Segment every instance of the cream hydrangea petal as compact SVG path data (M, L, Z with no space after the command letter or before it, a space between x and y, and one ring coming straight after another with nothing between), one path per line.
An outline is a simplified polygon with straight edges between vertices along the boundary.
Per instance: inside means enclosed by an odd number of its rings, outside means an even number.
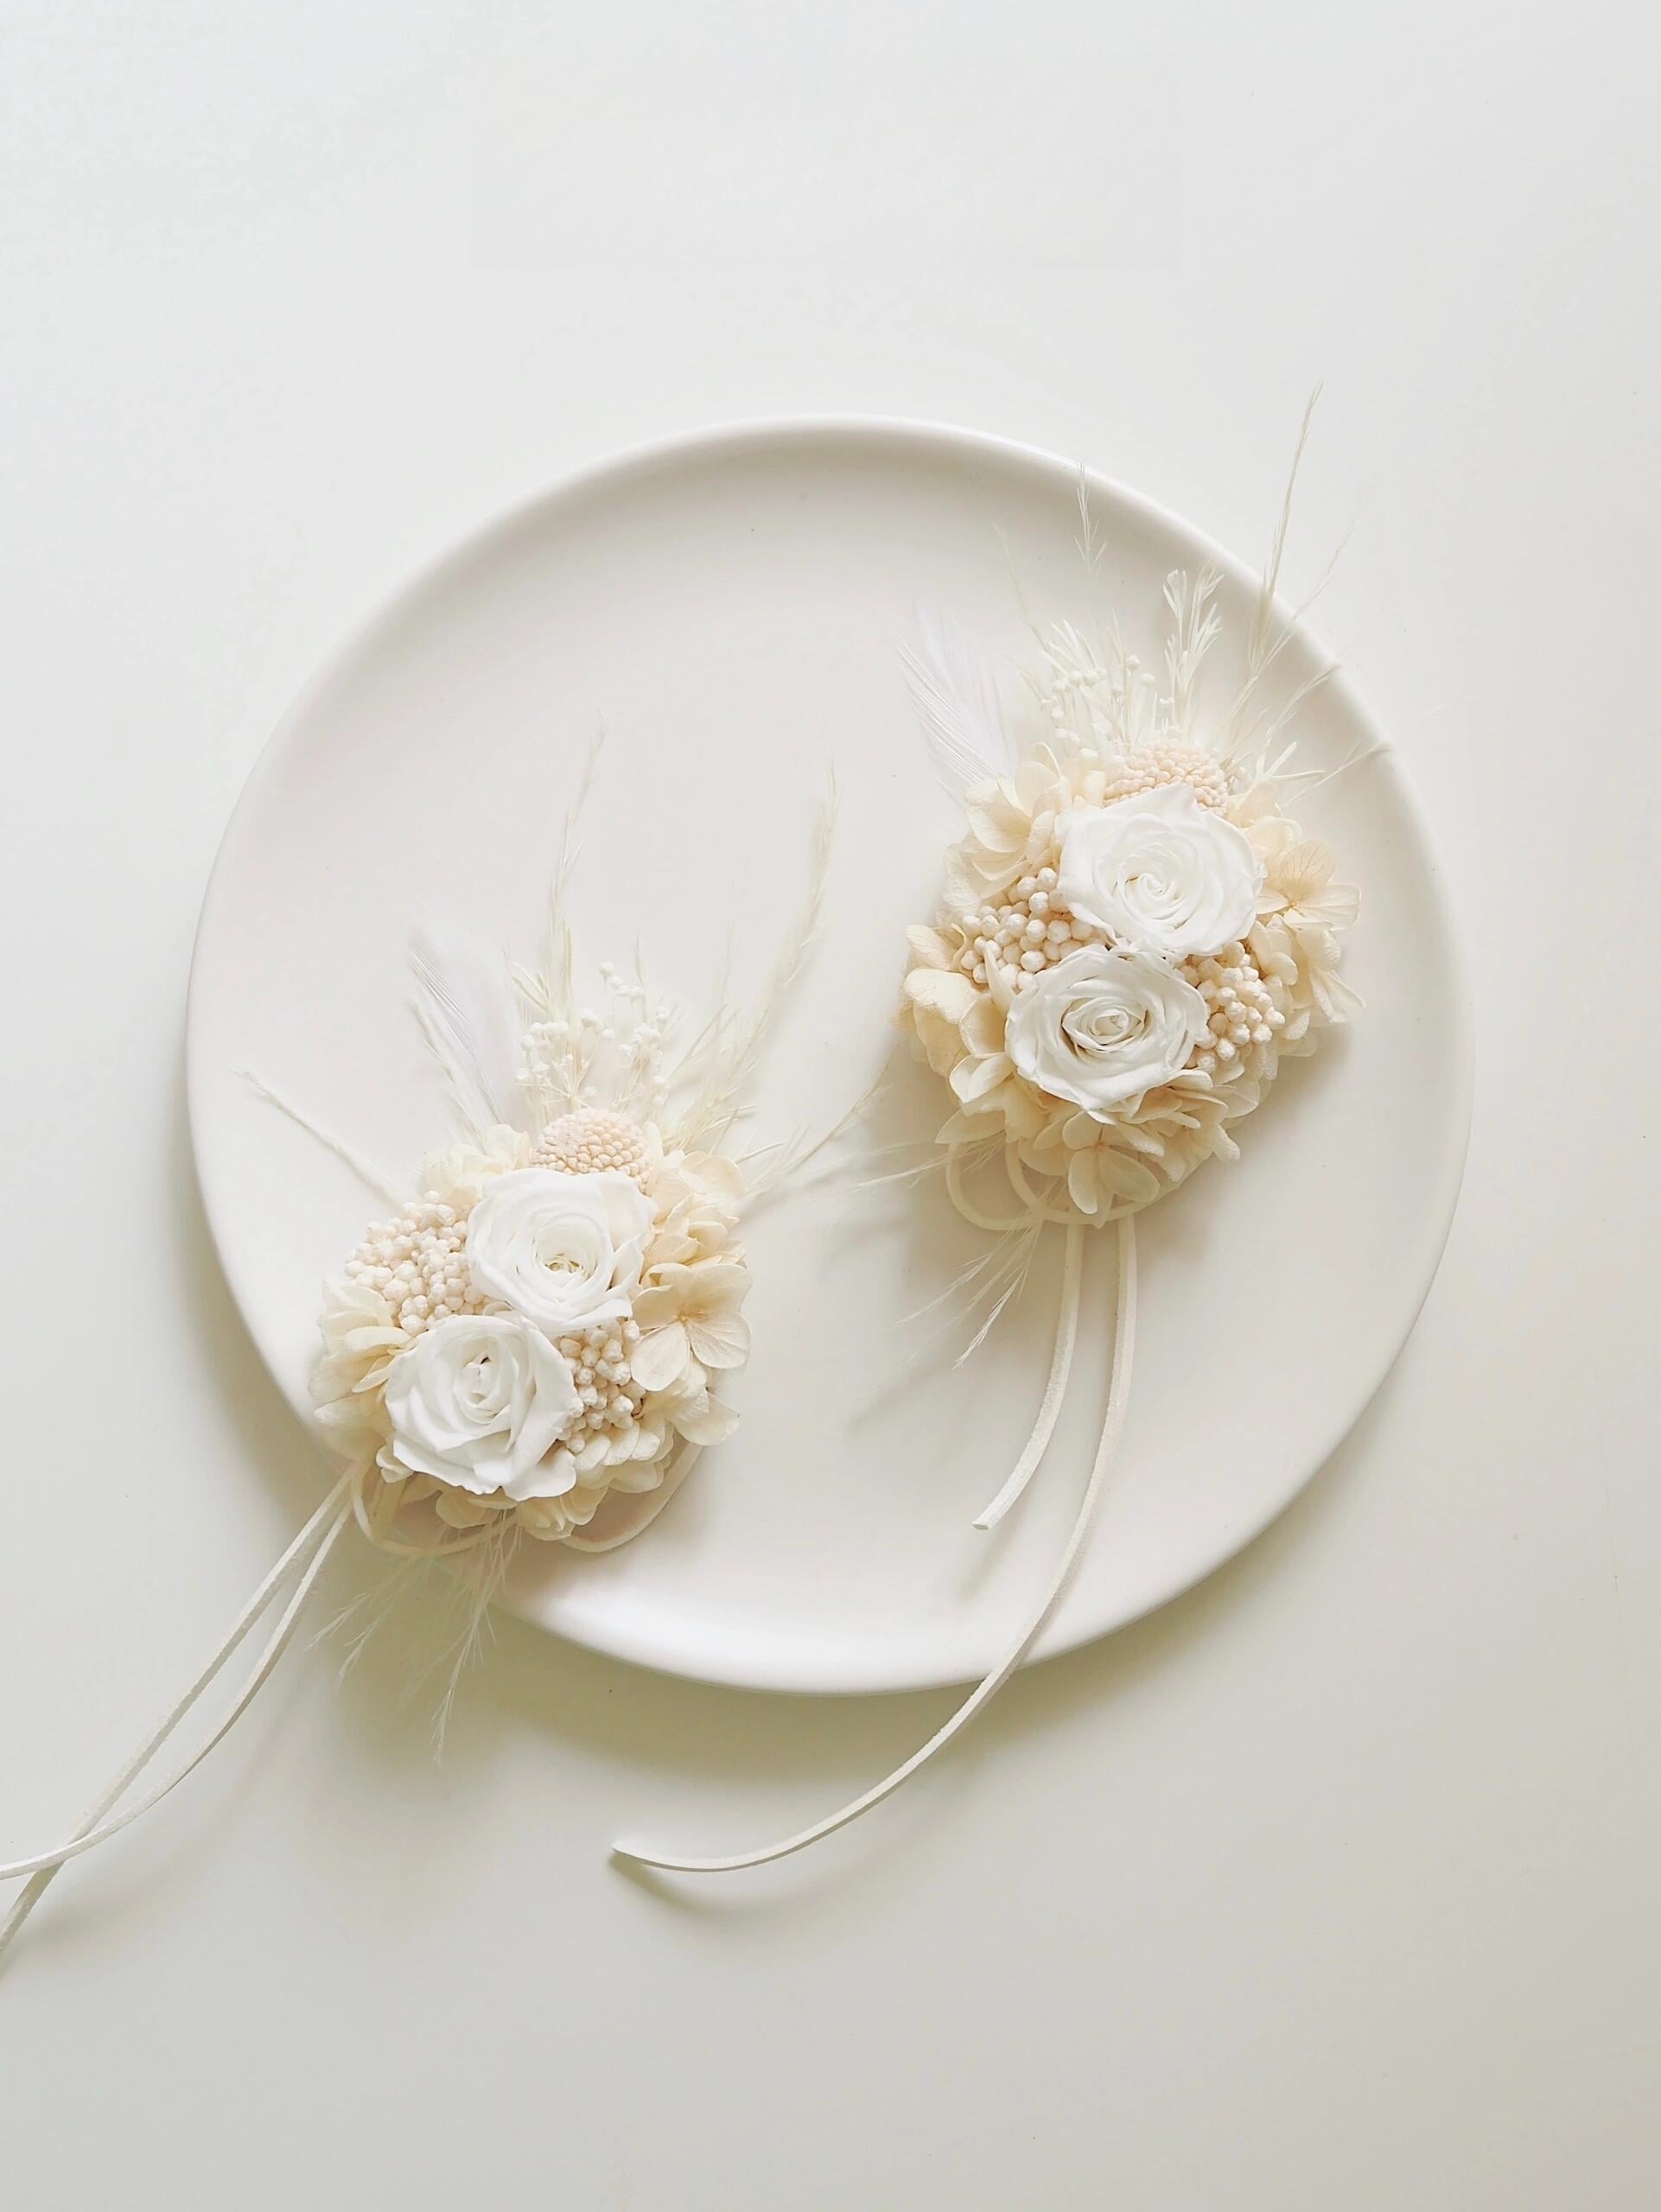
M935 929L916 925L907 927L907 941L913 960L919 965L932 969L949 969L954 965L951 953L945 938Z
M633 1380L644 1391L657 1392L670 1389L683 1375L691 1357L691 1344L686 1325L678 1319L644 1333L630 1355L630 1369Z
M1329 884L1327 887L1300 902L1303 911L1317 918L1333 930L1341 930L1353 925L1359 915L1360 893L1355 886Z
M1098 1185L1106 1192L1138 1205L1158 1197L1161 1186L1158 1177L1141 1161L1127 1152L1104 1146L1093 1155Z
M977 995L973 982L960 971L945 971L932 969L913 969L904 980L907 995L915 1006L941 1015L955 1025L972 1011Z
M920 1006L909 1007L913 1033L931 1071L939 1076L946 1076L964 1051L958 1026Z
M652 1285L637 1294L633 1306L633 1319L644 1332L659 1329L678 1319L682 1309L680 1286L671 1280ZM667 1276L675 1263L671 1262L665 1265L663 1272Z
M1055 754L1044 746L1019 762L1015 773L1013 791L1015 802L1033 818L1043 811L1054 812L1058 797L1058 785L1065 791L1065 779Z
M377 1425L378 1406L366 1408L362 1399L348 1393L343 1396L324 1400L316 1406L315 1418L321 1426L347 1433Z
M575 1488L577 1479L575 1459L569 1450L563 1447L550 1455L546 1470L546 1479L538 1493L538 1503L545 1500L550 1502L564 1497Z
M987 995L1000 1014L1006 1019L1015 1001L1015 992L1012 980L1000 963L994 962L988 965L986 974Z
M1013 855L1023 850L1031 826L1031 817L1018 791L1007 784L977 785L965 796L964 810L971 833L990 852Z
M608 1487L625 1496L642 1495L659 1486L664 1475L662 1466L638 1463L632 1439L624 1435L613 1440L608 1449L606 1465L609 1479Z
M974 1004L959 1023L959 1032L967 1051L979 1057L1002 1052L1004 1042L1005 1016L1002 1008L990 995L977 994Z
M943 905L949 913L960 915L977 906L985 893L1007 870L1007 861L996 861L990 870L983 870L966 849L956 847L947 855L944 874Z
M1290 904L1301 905L1328 884L1335 869L1335 855L1330 847L1318 840L1304 840L1284 846L1276 855L1268 870L1275 887L1283 893Z
M1319 987L1322 971L1334 968L1340 957L1340 950L1335 934L1325 926L1299 916L1292 923L1293 932L1304 958L1312 969L1311 981Z
M1015 1076L977 1104L983 1109L997 1111L1002 1116L1010 1137L1019 1142L1037 1135L1049 1119L1049 1108L1029 1084Z
M740 1367L748 1357L751 1342L749 1325L743 1316L735 1311L693 1317L685 1325L692 1352L705 1367L721 1370Z
M1232 799L1228 810L1230 817L1250 832L1254 845L1263 853L1279 849L1298 840L1298 829L1281 813L1278 789L1273 780L1264 778Z
M983 1058L966 1057L953 1069L950 1079L952 1089L960 1100L966 1103L980 1099L1009 1077L1013 1066L1006 1054L1000 1052Z
M729 1262L710 1262L688 1272L684 1283L684 1311L689 1314L713 1317L741 1307L748 1293L752 1281L748 1268Z
M701 1398L685 1408L677 1409L673 1418L678 1430L687 1441L704 1448L719 1443L729 1436L739 1424L737 1412L704 1392Z
M746 1194L742 1173L733 1161L720 1154L703 1153L687 1156L684 1165L686 1173L702 1185L704 1192L733 1206L739 1205Z
M407 1340L402 1330L380 1322L347 1328L338 1339L342 1349L353 1355L360 1356L377 1351L384 1348L402 1348Z
M421 1169L421 1188L431 1198L462 1210L474 1204L490 1181L503 1173L530 1166L534 1148L531 1137L523 1131L500 1123L486 1131L481 1142L457 1144L427 1156Z

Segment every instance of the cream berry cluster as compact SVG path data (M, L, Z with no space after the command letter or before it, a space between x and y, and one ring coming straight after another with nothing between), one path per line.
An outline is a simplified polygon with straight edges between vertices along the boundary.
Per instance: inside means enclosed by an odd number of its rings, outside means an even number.
M1034 873L1021 876L1000 899L963 918L959 925L968 939L958 960L961 970L983 987L989 982L989 968L999 969L1012 989L1020 990L1032 976L1057 963L1080 943L1102 943L1104 933L1091 925L1067 913L1055 900L1056 868L1047 863Z
M610 1170L627 1174L644 1190L649 1179L652 1159L641 1128L623 1116L601 1109L582 1109L556 1119L546 1127L533 1156L535 1165L576 1174L595 1173Z
M1105 765L1106 777L1101 803L1106 804L1171 785L1187 784L1201 804L1220 810L1226 807L1230 794L1227 772L1216 756L1199 747L1170 741L1155 741L1113 756Z
M379 1293L389 1309L393 1324L412 1339L448 1315L478 1313L481 1304L472 1294L466 1255L466 1216L451 1205L427 1199L410 1202L392 1219L372 1225L345 1266L347 1280Z
M1244 1059L1251 1048L1269 1046L1285 1021L1248 950L1237 944L1220 956L1184 964L1183 973L1204 997L1207 1008L1206 1036L1189 1065L1210 1075Z
M557 1347L570 1364L582 1409L566 1440L576 1452L579 1435L627 1429L638 1419L644 1394L631 1386L630 1351L640 1341L640 1329L632 1319L619 1323L601 1325L556 1338Z

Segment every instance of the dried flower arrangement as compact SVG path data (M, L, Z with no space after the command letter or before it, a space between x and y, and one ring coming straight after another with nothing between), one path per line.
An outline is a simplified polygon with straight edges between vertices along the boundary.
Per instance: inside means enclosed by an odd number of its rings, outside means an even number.
M822 917L834 816L834 789L821 809L806 896L756 1012L722 1001L682 1045L678 1009L633 975L601 966L601 1003L579 1006L566 905L593 756L555 870L547 949L538 967L514 969L498 953L423 936L411 948L417 1017L449 1090L461 1140L428 1156L410 1190L390 1187L342 1139L315 1125L257 1077L255 1088L389 1197L395 1212L369 1228L325 1298L314 1392L321 1430L344 1467L340 1479L260 1586L205 1668L66 1842L0 1868L24 1884L0 1925L3 1955L61 1866L141 1817L188 1777L245 1711L290 1642L327 1558L353 1522L381 1550L416 1561L471 1554L468 1618L456 1671L518 1543L525 1539L606 1551L640 1535L671 1497L700 1451L729 1435L738 1418L716 1387L743 1366L750 1344L742 1307L751 1281L739 1230L746 1206L805 1156L799 1143L735 1159L727 1151L779 1014L801 976ZM259 1621L280 1605L277 1624L228 1713L194 1756L124 1805L174 1732Z
M1161 664L1144 667L1111 616L1096 633L1064 623L1040 632L1024 720L1006 712L990 661L959 626L926 612L907 664L912 690L939 774L964 805L965 834L946 855L942 899L932 924L911 928L900 1020L916 1052L949 1087L953 1108L935 1137L934 1155L958 1211L999 1241L973 1269L992 1303L976 1345L1022 1283L1044 1228L1066 1228L1061 1294L1048 1379L1025 1447L975 1525L990 1529L1010 1510L1042 1461L1065 1398L1077 1340L1086 1229L1115 1227L1118 1272L1111 1377L1099 1443L1075 1521L1052 1575L999 1662L926 1745L853 1802L775 1846L714 1859L630 1847L621 1856L673 1871L716 1873L760 1865L805 1847L881 1802L969 1722L1024 1659L1061 1596L1090 1527L1125 1417L1138 1292L1134 1218L1212 1160L1239 1157L1231 1127L1260 1105L1285 1058L1312 1052L1321 1029L1346 1020L1340 939L1359 910L1359 893L1334 880L1335 855L1290 818L1294 793L1324 777L1293 769L1286 726L1321 675L1270 705L1266 679L1294 632L1276 614L1276 590L1291 497L1289 486L1230 698L1219 714L1201 705L1200 673L1223 629L1216 571L1167 577ZM1079 479L1080 552L1093 572L1099 550L1085 480Z

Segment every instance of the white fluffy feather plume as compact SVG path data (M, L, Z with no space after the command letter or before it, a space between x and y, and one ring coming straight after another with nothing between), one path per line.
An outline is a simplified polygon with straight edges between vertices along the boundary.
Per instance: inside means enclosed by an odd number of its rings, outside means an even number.
M442 939L423 931L413 939L410 960L417 989L416 1009L423 1033L442 1070L460 1117L471 1135L479 1139L494 1124L522 1122L518 1052L519 1022L507 964L494 949L452 932Z
M911 689L937 768L946 787L958 796L977 784L996 779L1006 772L1014 757L1013 741L999 699L995 673L988 658L971 634L932 603L920 601L916 609L918 643L903 654Z

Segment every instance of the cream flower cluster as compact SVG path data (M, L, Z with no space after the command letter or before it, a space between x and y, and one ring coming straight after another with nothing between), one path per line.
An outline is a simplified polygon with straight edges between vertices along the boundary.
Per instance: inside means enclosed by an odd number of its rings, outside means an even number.
M948 856L945 899L933 925L912 929L901 1019L927 1063L950 1083L958 1104L939 1140L970 1162L1001 1157L1026 1215L1104 1222L1158 1198L1211 1155L1236 1156L1228 1126L1257 1106L1283 1057L1309 1052L1317 1027L1340 1020L1340 938L1357 912L1356 892L1333 883L1333 855L1286 818L1273 774L1249 774L1167 729L1145 742L1103 746L1062 728L1027 751L1007 775L972 786L964 797L969 833Z
M586 1528L610 1492L640 1493L659 1487L678 1448L718 1442L736 1421L710 1385L748 1356L742 1305L751 1280L736 1234L741 1181L720 1155L666 1150L657 1127L604 1109L582 1108L559 1115L536 1135L503 1125L424 1164L419 1193L394 1219L372 1226L328 1295L321 1321L324 1351L313 1381L321 1420L353 1464L379 1518L423 1504L455 1531L515 1528L557 1541Z

